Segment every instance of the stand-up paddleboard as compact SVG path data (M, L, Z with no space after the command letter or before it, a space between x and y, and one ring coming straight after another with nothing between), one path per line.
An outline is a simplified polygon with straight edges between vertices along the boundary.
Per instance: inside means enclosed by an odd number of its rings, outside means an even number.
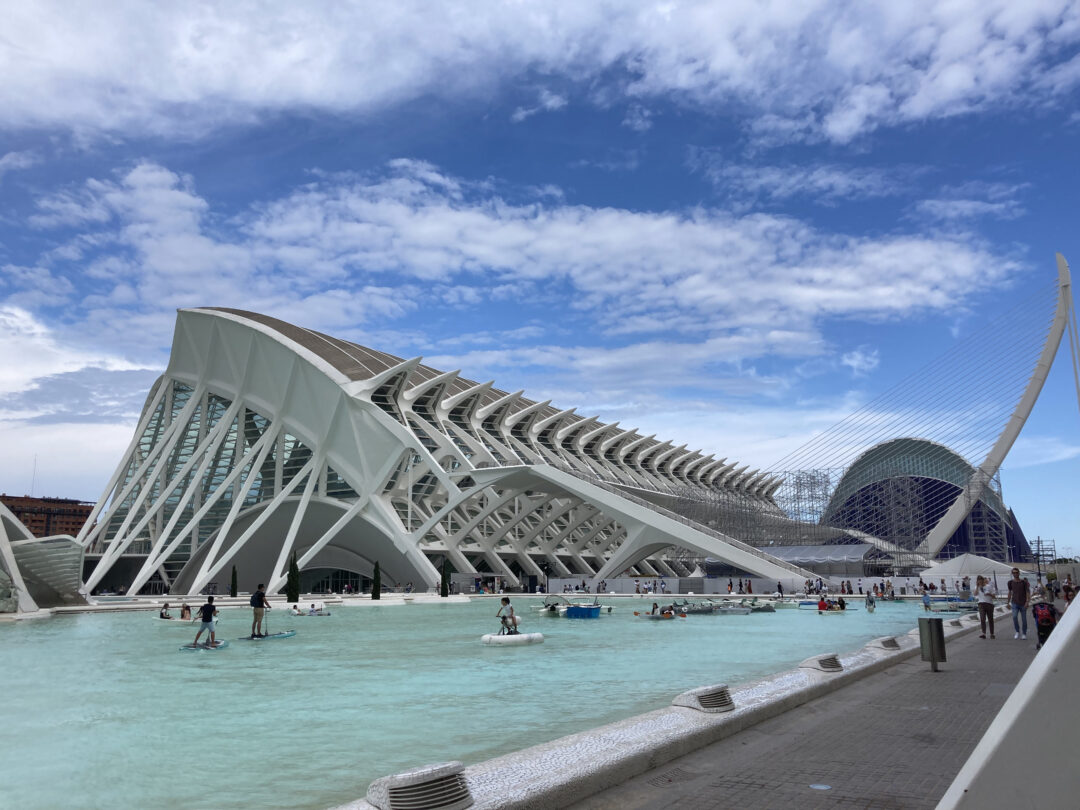
M545 636L541 633L531 633L501 634L486 634L481 637L482 644L496 646L511 646L535 644L543 643Z
M208 642L201 642L198 644L188 644L178 648L182 651L205 650L219 650L228 647L228 641L222 640L218 640L212 645Z
M296 630L287 630L273 633L262 636L249 636L241 637L237 640L254 641L266 641L270 640L288 638L296 635Z

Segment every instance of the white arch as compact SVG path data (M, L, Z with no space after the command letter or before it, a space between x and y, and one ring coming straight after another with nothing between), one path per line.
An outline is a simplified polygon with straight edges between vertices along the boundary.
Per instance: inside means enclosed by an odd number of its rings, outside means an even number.
M1057 303L1054 318L1042 351L1022 396L994 445L941 519L928 534L917 550L926 556L933 557L937 555L970 512L998 470L1026 422L1047 378L1072 311L1071 277L1068 264L1059 252L1056 257L1059 278Z

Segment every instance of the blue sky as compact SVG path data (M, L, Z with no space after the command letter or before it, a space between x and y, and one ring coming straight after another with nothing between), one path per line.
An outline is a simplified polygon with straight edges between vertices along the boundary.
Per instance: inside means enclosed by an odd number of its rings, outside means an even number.
M1080 262L1075 214L1080 126L1080 6L1057 0L1014 2L489 2L434 4L399 1L356 4L12 3L0 42L0 431L0 491L96 499L124 449L147 388L166 363L176 307L209 305L249 308L516 390L765 468L1031 292L1053 282L1055 250ZM1054 537L1062 549L1079 552L1073 491L1080 462L1076 393L1064 350L1035 412L1003 470L1003 489L1028 534Z

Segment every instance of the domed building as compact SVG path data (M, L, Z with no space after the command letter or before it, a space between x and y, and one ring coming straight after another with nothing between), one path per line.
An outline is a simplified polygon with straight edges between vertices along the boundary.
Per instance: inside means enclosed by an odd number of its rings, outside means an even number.
M911 552L916 552L964 491L976 469L957 453L940 443L916 438L899 438L880 443L858 457L843 476L829 501L821 522L831 526L856 530L882 539ZM1030 559L1031 550L1014 515L1002 501L996 478L988 484L970 505L966 515L937 554L938 559L969 553L1004 562Z

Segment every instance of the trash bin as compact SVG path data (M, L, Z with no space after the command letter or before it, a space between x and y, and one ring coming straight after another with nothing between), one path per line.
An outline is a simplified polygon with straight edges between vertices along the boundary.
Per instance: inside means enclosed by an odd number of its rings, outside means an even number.
M945 643L943 625L943 619L939 618L919 617L919 627L921 654L921 660L931 662L931 671L938 672L937 663L946 661Z

